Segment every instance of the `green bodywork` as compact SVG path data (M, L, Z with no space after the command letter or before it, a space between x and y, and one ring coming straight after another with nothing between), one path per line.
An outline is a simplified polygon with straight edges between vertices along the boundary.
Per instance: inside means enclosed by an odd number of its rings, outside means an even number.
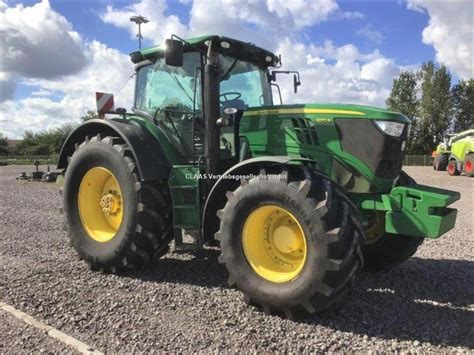
M269 108L257 108L246 111L240 125L240 134L249 140L252 156L262 156L273 155L297 157L305 157L315 160L318 165L318 170L344 186L343 177L337 175L333 165L338 163L360 173L359 185L350 188L351 192L368 192L364 180L372 185L372 192L386 192L393 186L393 179L386 180L376 177L373 171L359 159L352 155L347 153L342 150L338 133L335 123L335 119L353 119L386 120L407 123L411 122L404 115L373 107L358 105L324 104L307 104L303 105L282 105ZM319 144L312 144L302 143L298 136L306 133L294 128L291 120L296 118L310 120L316 131Z
M450 151L451 155L451 158L455 158L458 162L463 162L468 154L474 153L474 129L469 129L471 130L464 131L457 134L451 138L451 147Z
M389 233L431 238L437 238L454 227L457 213L457 210L446 207L460 198L460 193L422 185L416 185L414 186L398 186L393 188L389 194L374 195L367 198L360 196L354 197L358 204L363 210L385 211L385 231Z
M337 182L347 191L348 195L364 214L385 211L385 232L420 237L436 238L455 226L456 211L446 207L459 198L459 193L420 185L395 187L396 178L382 179L361 159L343 150L337 124L338 120L372 120L395 121L408 126L410 122L404 115L378 108L359 105L321 104L306 104L302 105L280 105L253 107L246 109L240 121L239 137L248 142L250 157L283 156L310 159L316 163L316 169L324 175ZM178 144L174 141L150 120L136 113L123 118L137 124L150 133L160 142L167 160L172 167L168 180L173 204L174 229L200 230L205 196L200 189L200 174L205 174L201 160L192 162L183 157ZM136 52L142 60L163 56L164 46L157 46ZM212 36L203 36L187 40L191 45L204 47L204 43ZM238 42L244 50L258 48L252 45ZM405 152L399 151L393 153L402 156ZM277 57L270 53L273 61ZM302 121L304 126L298 126Z
M199 179L200 169L196 167L187 165L177 165L172 167L168 183L169 183L173 206L174 229L180 229L193 230L200 226L201 196L199 188Z

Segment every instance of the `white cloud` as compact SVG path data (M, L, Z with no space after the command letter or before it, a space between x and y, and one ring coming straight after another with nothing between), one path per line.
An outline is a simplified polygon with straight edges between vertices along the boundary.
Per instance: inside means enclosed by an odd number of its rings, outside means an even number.
M436 60L444 64L459 76L463 78L470 78L474 77L473 51L474 45L474 7L471 1L444 1L408 0L407 8L418 11L427 11L430 17L428 25L423 31L423 42L433 46L436 51Z
M106 11L101 16L102 20L106 23L112 24L120 28L128 30L132 38L136 38L137 30L137 25L130 21L130 17L139 14L144 16L152 21L142 26L142 34L145 39L151 40L154 44L161 43L172 34L183 36L187 36L188 28L180 20L176 15L164 15L167 9L167 5L165 1L157 0L143 0L136 3L120 8L116 8L111 5L107 6Z
M306 45L294 39L298 37L298 31L289 36L290 32L317 24L331 19L346 20L363 19L364 15L359 12L342 12L335 1L288 0L272 0L259 1L251 0L225 0L208 1L194 0L190 10L188 24L174 21L171 27L152 27L145 33L145 37L158 43L174 33L184 36L189 35L218 34L252 42L283 55L284 68L289 69L300 70L303 84L298 95L293 95L291 78L280 77L282 92L286 102L304 102L327 101L364 103L384 106L386 98L390 91L393 78L399 70L392 60L383 57L378 50L368 53L361 53L355 45L349 44L337 47L328 41L321 46L310 44ZM129 30L132 37L136 35L136 27L129 24L129 16L139 14L146 14L151 21L145 28L152 23L161 23L172 15L165 17L166 6L161 3L155 7L155 11L152 16L148 10L155 2L151 0L142 0L137 3L123 8L108 7L106 12L102 17L104 21ZM379 41L383 36L371 28L372 40ZM282 34L292 37L282 38Z
M365 15L362 13L358 11L349 12L351 11L347 12L341 12L338 17L342 19L351 20L360 20L365 18Z
M316 24L326 20L330 14L339 9L339 8L336 2L332 0L267 0L268 9L271 14L276 13L279 18L283 20L283 25L287 26L293 23L295 28L298 29Z
M384 38L383 34L381 32L374 29L369 25L367 25L357 30L357 35L358 35L373 42L378 44L381 43Z
M16 80L13 74L5 72L0 72L0 103L6 100L11 99L14 97L16 86Z
M376 51L365 54L360 52L355 46L350 44L338 47L327 41L323 46L307 45L300 43L293 43L288 37L279 45L278 52L282 54L286 69L300 71L302 84L298 94L294 94L290 78L280 77L283 98L285 102L323 102L354 103L385 106L384 101L390 92L393 78L399 74L399 70L392 60L383 57Z
M134 73L133 65L130 61L129 57L118 50L107 47L106 45L96 41L93 41L88 44L85 54L91 64L85 68L76 76L70 76L62 78L62 80L30 79L24 82L28 85L41 87L43 89L51 91L60 91L72 97L79 97L90 98L84 102L87 102L90 109L95 107L94 91L114 92ZM125 100L124 91L116 98L116 102L130 108L132 95L129 91L127 100Z
M128 30L131 37L135 38L137 31L137 26L128 19L133 15L141 14L152 20L142 27L143 36L154 43L161 43L172 34L183 36L209 34L217 34L236 37L249 41L270 44L277 32L299 29L317 24L328 19L331 14L337 12L339 8L335 0L219 0L210 1L196 0L192 3L189 24L182 23L176 15L166 15L167 7L165 1L153 0L141 0L133 4L119 8L108 6L105 12L101 17L103 21ZM350 17L358 17L362 14L345 14ZM255 31L256 26L265 31Z
M144 36L153 43L160 43L172 33L184 36L217 33L253 42L283 55L284 69L300 69L302 82L298 95L293 94L291 77L279 77L285 102L341 102L383 105L391 87L391 81L398 72L398 68L391 59L385 57L377 50L364 54L353 44L336 46L329 40L320 45L309 43L305 44L298 40L299 32L294 30L314 25L334 18L348 20L360 18L364 15L341 12L335 1L285 0L278 3L274 0L259 1L255 0L240 1L234 0L206 1L196 0L190 5L189 22L185 23L167 9L165 1L142 0L134 4L119 8L109 6L101 16L103 21L127 30L134 39L137 26L129 21L130 16L140 14L147 16L151 21L143 27ZM76 75L64 75L59 78L36 75L22 75L21 84L32 86L33 92L30 97L14 101L6 99L0 106L0 130L12 137L19 137L24 129L38 130L55 127L62 123L76 121L88 110L95 108L94 91L115 92L133 71L133 67L127 55L96 41L86 42L74 31L70 23L52 10L47 2L43 1L43 17L61 19L61 25L80 49L86 63ZM131 82L115 100L117 106L130 108L134 88ZM35 6L25 7L17 5L19 17ZM5 12L11 9L0 7Z
M10 8L2 7L0 28L10 33L14 30L23 30L21 26L26 25L24 32L28 35L28 42L22 46L15 42L15 47L10 40L6 55L18 54L19 62L7 61L0 74L0 131L11 138L19 138L26 129L35 131L55 127L64 123L78 122L80 117L88 110L95 109L94 91L115 92L133 72L133 66L128 56L97 41L86 42L72 29L72 25L63 17L54 11L46 0L30 7L20 5ZM116 98L116 106L130 108L133 95L133 85L131 81ZM30 97L13 101L15 87L18 82L25 86L30 86L34 91ZM80 66L74 62L74 57L83 58ZM73 68L67 73L68 64ZM21 58L32 55L28 58Z
M51 10L48 0L44 0L30 7L26 7L21 4L11 8L0 6L0 45L2 49L2 71L16 73L22 76L31 77L51 78L78 72L87 64L83 51L81 36L73 30L69 22L61 15Z

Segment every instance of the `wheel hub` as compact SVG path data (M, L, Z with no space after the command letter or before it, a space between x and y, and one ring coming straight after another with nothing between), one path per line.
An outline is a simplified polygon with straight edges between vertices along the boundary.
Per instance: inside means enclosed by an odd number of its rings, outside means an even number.
M467 160L465 164L466 166L465 170L467 171L465 172L469 172L468 173L472 171L473 167L471 161Z
M102 209L102 212L108 216L113 215L117 215L117 214L120 210L121 202L121 198L117 191L115 190L109 190L109 192L103 195L99 203Z
M79 213L83 228L90 237L96 241L103 243L108 242L113 239L119 230L123 220L124 214L124 203L120 186L117 180L111 171L103 167L94 167L85 174L80 184L78 194L78 205Z
M304 232L296 218L287 210L279 206L273 205L264 205L256 209L248 216L243 228L242 235L242 240L244 253L251 267L257 274L266 279L273 282L284 282L289 281L297 276L303 268L306 258L306 241Z
M276 228L273 233L273 242L278 251L282 253L291 253L295 251L301 247L301 241L297 235L298 231L297 230L297 226L288 224L290 225L283 225Z

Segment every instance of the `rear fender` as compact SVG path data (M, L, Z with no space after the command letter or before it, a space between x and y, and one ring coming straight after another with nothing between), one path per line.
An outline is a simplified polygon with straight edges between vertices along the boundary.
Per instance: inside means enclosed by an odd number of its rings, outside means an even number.
M107 135L119 137L130 147L142 181L164 180L168 178L171 166L164 153L159 141L148 132L132 121L124 120L98 119L94 119L85 122L69 135L62 147L58 162L58 169L67 169L68 161L68 157L72 156L75 150L77 145L84 141L86 136L91 137L95 136L99 133L102 137Z

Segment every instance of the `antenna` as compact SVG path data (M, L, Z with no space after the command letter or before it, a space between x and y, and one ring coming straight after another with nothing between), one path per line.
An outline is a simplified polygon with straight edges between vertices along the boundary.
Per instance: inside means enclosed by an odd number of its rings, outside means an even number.
M138 16L134 16L130 17L130 21L136 23L138 26L138 33L136 37L138 37L139 45L139 49L141 49L141 41L143 38L143 36L141 32L141 25L144 24L148 23L149 21L147 18L140 15L136 15Z

